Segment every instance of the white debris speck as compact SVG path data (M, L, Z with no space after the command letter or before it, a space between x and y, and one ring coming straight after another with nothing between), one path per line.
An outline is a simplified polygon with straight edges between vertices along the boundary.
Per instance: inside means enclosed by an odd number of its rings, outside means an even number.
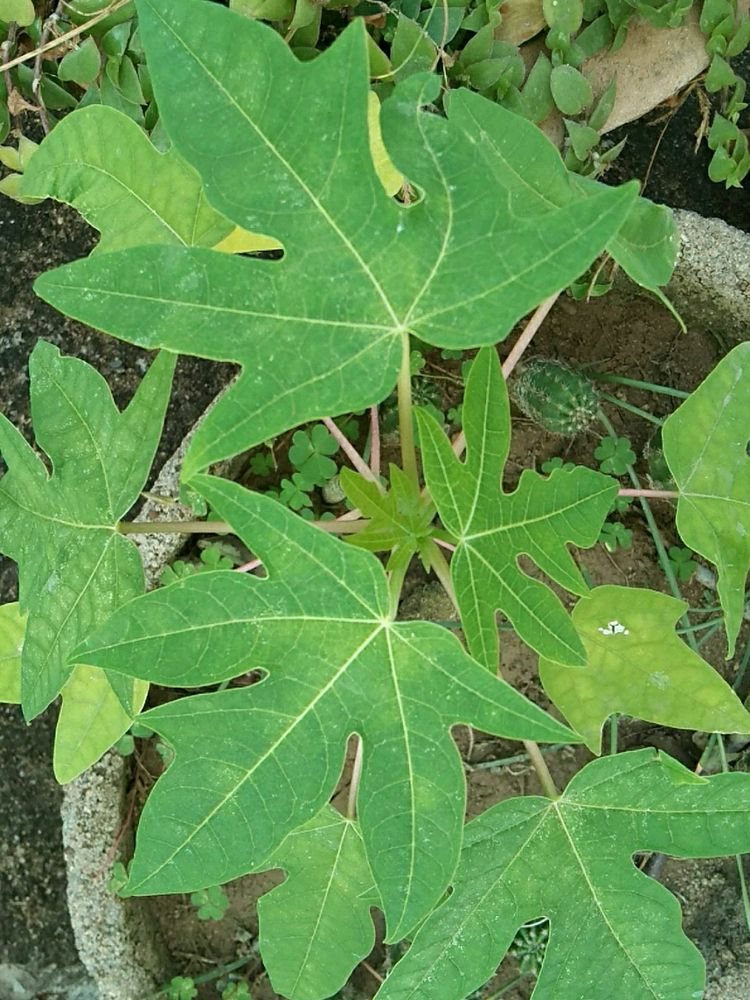
M623 626L620 622L615 620L608 623L606 627L599 627L598 630L602 635L616 635L621 634L626 636L630 634L628 629Z

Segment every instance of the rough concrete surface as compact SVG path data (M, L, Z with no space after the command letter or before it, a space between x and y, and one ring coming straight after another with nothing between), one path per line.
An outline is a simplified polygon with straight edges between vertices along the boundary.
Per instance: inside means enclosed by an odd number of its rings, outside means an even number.
M114 752L110 752L97 764L67 786L62 806L63 836L68 877L68 904L81 958L98 986L100 1000L137 1000L152 993L166 977L168 963L142 905L136 900L121 901L107 887L109 870L112 863L112 848L121 829L126 762Z
M691 211L677 211L675 215L680 235L680 257L667 293L687 322L713 333L729 347L750 337L750 235L734 228L719 219L707 219Z

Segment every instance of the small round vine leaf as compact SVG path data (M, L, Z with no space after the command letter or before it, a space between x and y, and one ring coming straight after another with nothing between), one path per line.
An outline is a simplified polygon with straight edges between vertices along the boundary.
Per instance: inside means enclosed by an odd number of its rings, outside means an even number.
M553 68L550 80L552 95L556 105L562 114L570 116L578 115L593 102L593 94L591 86L581 72L568 65L561 65Z
M33 23L35 16L34 3L30 0L0 0L0 20L7 22L15 21L20 27L25 27Z
M79 46L65 55L58 68L58 77L63 82L73 81L81 85L89 84L97 78L101 65L101 58L97 45L93 38L89 37Z
M608 716L615 712L677 728L710 732L750 732L750 716L733 690L710 665L681 641L673 627L686 608L685 603L648 589L606 585L596 588L578 602L571 617L586 650L587 662L583 667L568 667L540 658L540 676L546 692L595 754L601 751L601 727Z

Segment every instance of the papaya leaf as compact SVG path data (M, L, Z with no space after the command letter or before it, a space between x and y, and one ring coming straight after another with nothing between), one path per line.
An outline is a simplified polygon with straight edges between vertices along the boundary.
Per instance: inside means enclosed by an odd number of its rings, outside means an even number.
M408 952L379 990L376 1000L462 1000L491 977L521 924L546 915L551 925L549 942L532 1000L611 1000L614 994L634 1000L683 1000L704 995L705 965L699 952L682 932L680 907L674 894L633 866L632 856L635 851L662 852L675 857L718 857L750 850L750 774L735 773L700 779L670 758L650 748L596 759L577 774L557 801L534 796L504 800L468 824L452 895L424 923Z
M326 805L318 815L288 836L262 868L283 868L288 876L283 884L261 897L258 904L261 955L274 990L290 1000L322 1000L335 994L344 984L353 970L372 949L376 938L369 907L380 905L357 824ZM290 923L289 914L294 912L294 921Z
M601 752L601 727L607 717L616 712L671 727L709 732L750 732L750 716L735 693L716 670L680 640L673 627L687 609L686 603L651 590L613 586L600 586L578 602L571 616L586 649L587 662L584 668L563 666L546 659L539 660L540 676L547 694L581 735L594 754Z
M56 727L53 757L53 767L56 780L61 784L71 781L99 759L128 729L145 702L149 685L143 681L129 679L131 689L127 698L133 710L126 710L107 673L95 667L77 665L62 690L62 704Z
M507 389L495 349L485 348L476 355L467 382L462 414L467 446L466 462L459 461L438 422L425 411L417 411L425 479L444 525L459 543L451 561L451 574L467 643L472 654L494 671L498 660L498 640L495 616L497 609L506 615L521 638L541 655L572 667L586 663L585 649L562 604L545 583L532 578L517 565L520 555L527 555L550 579L581 597L589 590L567 547L568 541L587 548L595 544L617 491L617 484L610 478L586 468L555 469L548 478L526 469L514 493L502 492L501 481L509 450L511 426Z
M70 652L94 626L106 619L116 607L144 590L143 568L136 546L117 531L117 523L136 501L148 474L159 439L170 390L175 358L165 353L156 358L126 410L118 411L105 380L91 367L79 359L62 357L53 345L40 340L30 357L31 407L37 446L47 454L53 470L49 473L43 460L4 415L0 414L0 452L9 470L0 480L0 550L18 563L20 607L28 616L21 661L22 708L27 721L33 719L56 697L71 674ZM127 686L117 677L111 678L124 705L128 703Z
M732 656L742 620L746 579L750 565L750 471L748 413L750 409L750 342L736 346L665 422L662 429L664 455L679 493L676 521L678 531L685 545L716 565L718 576L717 592L724 611L728 646L728 658Z
M428 564L430 540L432 533L431 526L435 516L435 507L429 498L423 497L418 487L401 469L391 463L389 471L390 490L383 495L376 485L346 467L340 473L341 483L347 497L361 512L363 517L371 519L364 530L349 537L350 543L374 552L381 552L396 548L411 555L419 553L424 563Z
M381 897L391 941L401 939L439 899L453 874L460 844L465 795L462 767L448 728L459 721L512 738L565 741L578 738L470 658L452 633L431 623L393 622L386 576L378 558L310 526L273 500L226 481L199 475L194 484L215 511L262 560L268 579L221 571L196 574L126 605L73 654L78 660L171 686L196 686L216 683L261 666L269 673L261 683L182 699L146 712L142 721L173 745L176 758L151 793L143 813L127 892L132 895L190 891L231 880L261 864L286 835L317 813L333 794L342 766L347 737L359 732L365 749L357 807L367 856Z
M56 727L53 763L55 778L62 784L71 780L96 761L122 736L142 708L149 685L142 681L126 679L132 690L128 700L132 703L132 713L126 711L107 674L99 669L80 665L76 667L62 690L62 705ZM21 653L25 631L25 616L21 615L18 603L0 606L0 702L21 704ZM122 686L122 678L118 678L118 687Z
M393 388L409 333L440 347L462 348L501 340L522 315L583 272L619 230L636 200L635 188L597 186L594 194L579 192L547 140L531 123L468 90L453 93L447 119L422 109L438 96L440 79L424 72L408 77L382 106L383 139L396 169L409 180L420 199L408 206L388 197L372 160L368 125L368 49L366 27L358 18L315 60L301 63L272 28L219 6L191 0L139 0L139 26L162 119L176 151L201 174L209 203L238 226L276 238L284 248L283 260L239 259L189 247L140 247L81 261L42 276L35 287L42 297L69 314L132 343L239 363L243 372L198 430L185 460L184 477L305 421L358 409L386 398ZM530 172L556 191L560 205L527 195L522 179Z
M206 202L199 175L173 151L159 153L142 130L130 117L110 107L90 105L63 119L37 150L24 175L21 188L22 195L40 198L50 197L74 206L91 225L102 233L96 251L106 252L146 244L193 245L211 247L229 235L235 227Z
M21 669L20 665L25 625L25 618L20 612L18 603L0 604L0 703L20 704L21 696Z

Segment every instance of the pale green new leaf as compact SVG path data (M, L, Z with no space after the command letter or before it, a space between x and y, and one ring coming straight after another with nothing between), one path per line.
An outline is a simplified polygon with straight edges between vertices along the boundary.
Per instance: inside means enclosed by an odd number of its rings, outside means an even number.
M451 897L426 920L408 952L377 994L377 1000L462 1000L490 979L521 924L544 915L550 920L550 939L532 1000L682 1000L702 997L706 970L702 956L682 932L680 907L674 895L633 865L633 852L654 851L677 857L718 857L750 850L750 774L725 774L702 779L652 748L594 760L577 774L557 802L534 796L506 800L488 810L466 827L465 842Z
M310 821L289 835L262 868L283 868L287 875L285 882L262 897L258 904L261 955L274 990L290 1000L323 1000L334 995L345 983L352 971L373 947L376 938L369 908L379 904L358 826L328 805Z
M62 703L56 726L53 762L54 775L61 784L70 781L99 759L127 730L145 702L149 684L142 681L117 677L117 688L130 688L127 700L132 704L132 713L126 711L106 672L94 667L78 665L62 690ZM0 606L0 702L21 703L21 653L25 631L25 616L20 614L18 603Z
M364 530L349 537L350 543L374 552L384 552L396 548L404 558L420 552L424 563L428 558L432 525L435 515L435 506L429 498L425 498L416 484L398 467L392 464L389 469L390 489L383 494L376 484L347 468L343 468L340 475L342 486L350 502L361 511L363 517L370 519Z
M684 602L651 590L602 585L578 602L571 617L586 650L587 660L584 667L567 667L543 658L539 662L540 677L548 695L582 736L593 753L601 752L601 726L611 713L620 713L671 727L709 732L750 732L750 716L735 693L716 670L678 638L673 626L688 608Z
M145 702L149 686L147 682L129 679L128 701L132 707L131 712L126 710L107 673L96 667L77 665L62 690L62 703L56 726L53 759L53 767L56 780L61 784L71 781L99 759L128 729Z
M541 655L569 665L585 664L585 650L562 604L546 584L529 576L518 565L519 556L526 555L551 579L575 594L584 595L589 590L566 545L570 542L586 548L595 544L618 487L612 479L586 468L556 469L548 478L525 469L515 492L508 494L500 486L509 451L511 424L507 390L495 349L485 347L475 358L468 378L462 413L467 446L466 462L459 461L440 425L428 412L417 411L425 479L441 519L458 544L451 561L451 573L467 643L472 654L494 671L498 658L496 611L503 611L521 638Z
M25 629L25 617L20 612L18 603L0 604L0 703L20 704L21 696L20 678L21 674L21 653Z
M63 119L37 150L23 176L21 190L23 195L38 198L50 197L74 206L102 236L95 250L107 252L145 244L214 247L235 228L206 202L199 175L172 149L165 153L158 152L141 128L128 116L110 107L98 105L81 109Z
M69 653L98 624L106 619L115 608L143 591L144 576L137 548L115 528L136 500L145 483L159 439L170 390L175 358L167 353L157 357L127 408L120 413L102 376L82 360L63 357L53 345L40 340L29 361L32 417L37 446L48 456L52 471L5 416L0 415L0 452L9 470L0 480L0 550L19 564L19 605L28 617L22 656L22 707L28 721L40 713L58 694L72 672ZM115 676L112 680L124 705L128 700L127 687Z
M686 546L715 564L718 572L718 594L724 611L729 657L733 653L744 610L744 593L750 562L750 458L747 453L750 435L750 343L746 342L734 348L666 421L662 429L664 455L679 492L676 523L678 531Z
M219 6L193 0L139 0L139 25L162 118L176 151L200 173L210 204L242 228L274 237L284 246L284 260L232 259L194 248L144 247L76 263L40 278L35 288L41 296L65 312L128 341L240 364L243 373L198 429L185 462L186 476L309 419L341 413L383 400L394 387L407 333L442 347L469 347L502 339L522 315L583 272L619 230L636 200L635 188L597 186L593 194L578 190L545 137L526 120L467 90L453 93L447 119L422 108L438 96L440 78L422 73L409 77L382 106L383 140L396 166L420 196L409 206L387 196L373 163L368 133L368 49L366 28L359 18L314 60L301 63L272 28ZM527 197L521 178L541 173L558 201Z
M652 292L674 313L674 309L659 287L668 284L675 266L680 246L679 236L672 212L665 206L656 204L644 198L637 198L625 222L606 249L633 281ZM595 192L597 185L590 179L574 174L574 182L583 191Z
M287 834L317 813L332 795L339 777L349 734L360 733L364 749L357 808L368 859L386 914L389 939L400 939L437 902L453 874L460 844L465 796L462 766L449 729L459 721L512 738L565 741L577 737L471 659L451 632L431 623L392 621L386 574L375 555L345 544L301 520L274 500L225 481L199 475L194 483L214 510L262 560L268 579L237 573L207 572L188 577L123 607L73 654L80 660L173 687L209 685L260 667L269 672L261 683L180 699L147 712L142 720L175 746L175 759L149 796L141 820L128 888L130 894L185 892L228 881L262 864Z

